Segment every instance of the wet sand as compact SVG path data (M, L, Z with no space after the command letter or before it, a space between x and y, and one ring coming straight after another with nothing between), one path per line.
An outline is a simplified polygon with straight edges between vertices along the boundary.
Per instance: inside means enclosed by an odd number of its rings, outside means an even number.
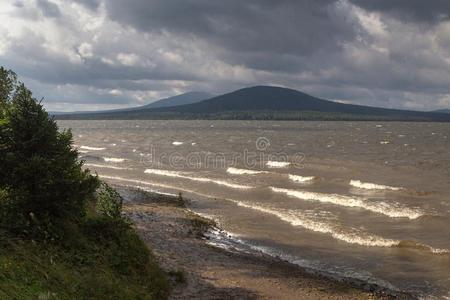
M132 190L117 188L125 198L124 211L133 222L141 237L152 250L163 269L172 275L174 281L178 281L171 295L171 299L357 299L412 299L406 294L396 294L362 282L353 283L337 281L317 274L313 274L297 266L266 255L252 255L236 251L223 249L209 245L203 233L211 226L211 222L193 213L178 201L177 197L165 196Z

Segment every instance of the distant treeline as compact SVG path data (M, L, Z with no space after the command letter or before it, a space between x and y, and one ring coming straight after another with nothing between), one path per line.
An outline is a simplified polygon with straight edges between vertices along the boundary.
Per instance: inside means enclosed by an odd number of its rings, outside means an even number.
M420 121L424 122L431 121L438 121L422 116L388 115L374 115L356 114L332 112L300 111L231 111L215 113L199 113L177 112L163 112L138 111L125 114L112 114L106 113L92 114L60 115L54 117L59 120L263 120L296 121Z

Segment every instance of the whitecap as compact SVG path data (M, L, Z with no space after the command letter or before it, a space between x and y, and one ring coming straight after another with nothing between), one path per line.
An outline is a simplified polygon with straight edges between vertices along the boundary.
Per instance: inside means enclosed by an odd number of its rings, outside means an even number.
M172 145L179 146L179 145L183 145L185 143L176 141L172 143Z
M330 235L334 238L350 244L357 244L362 246L383 247L390 247L398 245L399 241L391 239L387 239L364 232L352 231L346 231L341 229L334 225L310 219L297 211L290 211L284 212L270 208L258 205L245 203L244 202L233 200L239 206L251 209L276 216L283 221L295 226L301 227L312 231Z
M271 161L268 161L266 164L267 167L272 168L285 168L291 165L291 163L289 162L272 161Z
M245 169L241 169L232 167L230 167L227 169L227 173L235 175L255 175L259 174L266 173L265 171L258 171Z
M133 170L132 168L118 167L117 166L105 165L95 164L87 163L83 165L97 168L103 168L119 170Z
M93 151L101 151L106 149L107 148L95 147L85 146L81 146L80 149L88 150Z
M171 177L180 178L198 182L212 183L225 186L228 187L238 189L250 189L253 187L238 184L230 183L225 181L206 178L200 177L195 177L189 176L184 173L176 171L163 170L155 169L146 169L143 173Z
M316 177L312 176L305 176L295 175L289 174L288 176L290 180L295 182L302 183L310 182L316 179Z
M361 189L380 190L389 190L398 191L403 189L404 188L384 185L372 183L363 182L359 180L351 180L350 183L351 186L356 187Z
M398 203L392 202L388 203L382 202L370 202L363 198L346 196L335 194L325 194L306 191L302 191L271 187L272 192L280 193L306 201L314 201L332 204L345 207L356 207L388 216L394 218L398 218L403 217L411 219L416 219L425 214L418 210L402 207Z
M125 161L125 159L123 158L119 158L107 157L103 157L103 160L106 162L121 163Z

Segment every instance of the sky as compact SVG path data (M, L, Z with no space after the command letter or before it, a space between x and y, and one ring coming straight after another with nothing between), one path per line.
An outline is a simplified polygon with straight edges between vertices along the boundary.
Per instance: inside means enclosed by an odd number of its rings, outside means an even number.
M450 0L444 0L175 0L0 0L0 65L13 70L50 111L74 111L118 108L142 105L163 98L191 91L202 91L219 94L254 85L273 85L293 88L320 97L346 103L417 110L430 110L450 107Z

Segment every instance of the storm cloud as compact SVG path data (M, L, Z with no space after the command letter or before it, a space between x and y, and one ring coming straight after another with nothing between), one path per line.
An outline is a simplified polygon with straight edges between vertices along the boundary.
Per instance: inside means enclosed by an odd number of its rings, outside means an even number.
M220 1L202 0L75 0L19 0L0 4L0 15L4 21L0 25L0 64L15 70L51 110L73 110L124 107L148 103L160 98L190 91L205 91L217 94L247 86L265 84L291 87L325 98L352 103L388 107L427 110L450 107L450 2L442 0L427 1L411 0L279 0Z

